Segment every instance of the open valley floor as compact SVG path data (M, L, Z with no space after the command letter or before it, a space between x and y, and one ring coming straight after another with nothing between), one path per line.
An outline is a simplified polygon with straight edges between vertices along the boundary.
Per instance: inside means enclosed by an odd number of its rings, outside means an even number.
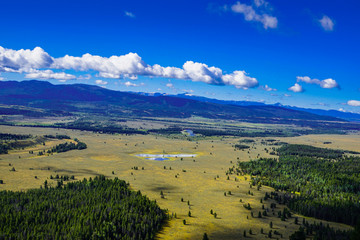
M240 150L233 147L243 138L231 137L209 138L193 141L186 139L174 139L159 135L137 135L103 134L83 131L48 128L41 128L6 126L0 126L0 133L29 134L33 136L54 135L67 135L87 144L87 149L39 155L37 153L70 140L66 139L56 139L21 149L10 150L8 154L0 155L0 178L5 183L0 185L0 190L24 191L42 186L45 180L52 186L56 186L56 175L74 176L75 180L103 175L109 178L117 177L128 182L133 190L139 190L152 200L156 200L162 209L167 209L170 217L156 239L201 239L205 232L212 239L242 239L245 231L250 239L265 239L270 230L277 233L273 238L288 239L291 234L300 228L294 221L294 217L298 217L300 223L304 217L296 214L284 222L279 218L277 212L284 209L285 205L277 205L275 212L269 211L268 216L258 217L258 212L263 211L262 204L266 210L275 201L271 199L261 202L266 194L274 190L269 187L263 186L259 189L250 186L249 177L226 172L240 161L254 160L260 157L275 157L266 150L273 147L266 144L267 138L254 138L248 149ZM284 138L275 137L270 139L284 142L355 151L359 150L360 135L355 133L350 135L308 135ZM157 161L136 155L145 154L171 155L170 160ZM320 221L334 228L345 230L353 228L344 224ZM243 205L250 203L251 210L246 209ZM305 218L312 223L320 220ZM178 154L185 154L183 158Z

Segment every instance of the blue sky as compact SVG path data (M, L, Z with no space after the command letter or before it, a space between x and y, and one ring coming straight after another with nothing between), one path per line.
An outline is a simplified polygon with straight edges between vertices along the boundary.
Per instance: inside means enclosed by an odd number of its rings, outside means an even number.
M186 93L220 99L260 101L303 107L329 109L341 109L345 111L360 112L360 33L359 2L354 0L346 1L317 1L299 0L287 1L273 0L209 1L90 1L13 1L1 2L0 61L0 78L6 80L41 79L57 84L70 83L84 83L100 85L109 89L130 91L173 93Z

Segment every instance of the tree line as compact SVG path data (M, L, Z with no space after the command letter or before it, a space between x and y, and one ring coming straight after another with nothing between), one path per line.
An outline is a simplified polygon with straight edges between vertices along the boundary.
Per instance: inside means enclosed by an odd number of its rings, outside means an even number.
M70 136L66 135L57 134L55 135L44 135L44 137L52 139L61 139L59 140L66 139L71 139Z
M338 159L342 157L345 152L345 151L341 150L324 148L320 148L307 145L295 144L286 144L288 145L284 145L277 150L279 156L291 156L310 157L315 158L334 159Z
M47 151L49 153L54 153L54 152L58 153L65 152L76 149L78 150L82 150L87 148L87 147L86 143L80 141L76 139L73 139L77 142L75 143L71 142L67 142L60 144L57 145Z
M0 134L0 140L21 140L26 139L32 137L32 135L27 135L17 134L1 133Z
M8 133L0 133L0 154L8 154L8 151L16 147L17 144L16 144L18 140L23 140L32 137L32 135L11 134Z

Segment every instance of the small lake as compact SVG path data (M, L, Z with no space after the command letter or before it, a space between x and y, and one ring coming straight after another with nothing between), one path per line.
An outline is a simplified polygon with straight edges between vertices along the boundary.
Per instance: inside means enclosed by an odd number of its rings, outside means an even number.
M149 158L144 158L148 160L162 161L167 160L171 160L168 158L156 157L153 157Z
M136 156L140 157L151 158L175 158L179 157L186 158L195 157L198 155L196 154L137 154ZM151 160L156 160L154 159L148 159Z

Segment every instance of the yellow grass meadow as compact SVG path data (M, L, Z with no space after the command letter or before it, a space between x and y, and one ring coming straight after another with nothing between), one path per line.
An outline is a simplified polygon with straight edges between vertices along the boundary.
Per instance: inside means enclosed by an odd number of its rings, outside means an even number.
M133 135L129 136L101 134L61 129L0 126L0 133L30 134L34 135L55 134L65 134L73 138L77 138L87 144L88 148L84 150L74 150L57 154L41 156L35 155L40 150L47 149L66 140L47 141L44 147L42 144L19 150L12 150L6 155L0 155L0 178L5 182L0 186L0 190L25 191L32 188L39 188L46 180L51 184L56 185L55 180L50 180L50 175L74 175L76 180L92 177L102 174L110 178L118 177L130 183L132 189L139 190L150 198L157 201L161 208L167 209L171 218L157 236L157 239L201 239L205 231L211 239L242 239L244 230L251 239L264 239L266 235L260 233L261 227L267 235L270 228L269 224L273 221L273 229L282 234L284 240L300 227L294 224L294 219L282 221L277 216L277 212L285 206L278 206L274 214L270 211L268 217L258 218L258 212L263 210L260 201L266 193L273 190L268 187L263 187L259 190L249 187L249 179L244 176L226 175L226 171L240 161L247 161L259 157L274 157L267 154L264 149L269 147L260 143L262 138L254 138L255 142L249 150L234 150L233 145L242 138L227 138L221 139L193 141L174 139L152 135ZM351 135L311 135L287 138L272 138L285 142L307 144L320 147L359 151L360 134ZM196 154L196 157L172 157L166 161L149 160L144 157L136 156L143 153L152 154ZM329 222L330 226L350 230L350 226ZM252 210L244 209L243 204L250 203ZM271 200L264 202L265 208L270 207ZM218 214L216 218L210 213L211 209ZM319 220L306 218L311 222ZM17 170L14 172L9 170L13 167ZM298 215L300 223L303 217ZM324 145L327 140L332 143ZM182 224L185 218L186 225ZM164 198L159 194L163 192ZM249 234L251 228L253 235ZM34 154L28 154L32 150Z

